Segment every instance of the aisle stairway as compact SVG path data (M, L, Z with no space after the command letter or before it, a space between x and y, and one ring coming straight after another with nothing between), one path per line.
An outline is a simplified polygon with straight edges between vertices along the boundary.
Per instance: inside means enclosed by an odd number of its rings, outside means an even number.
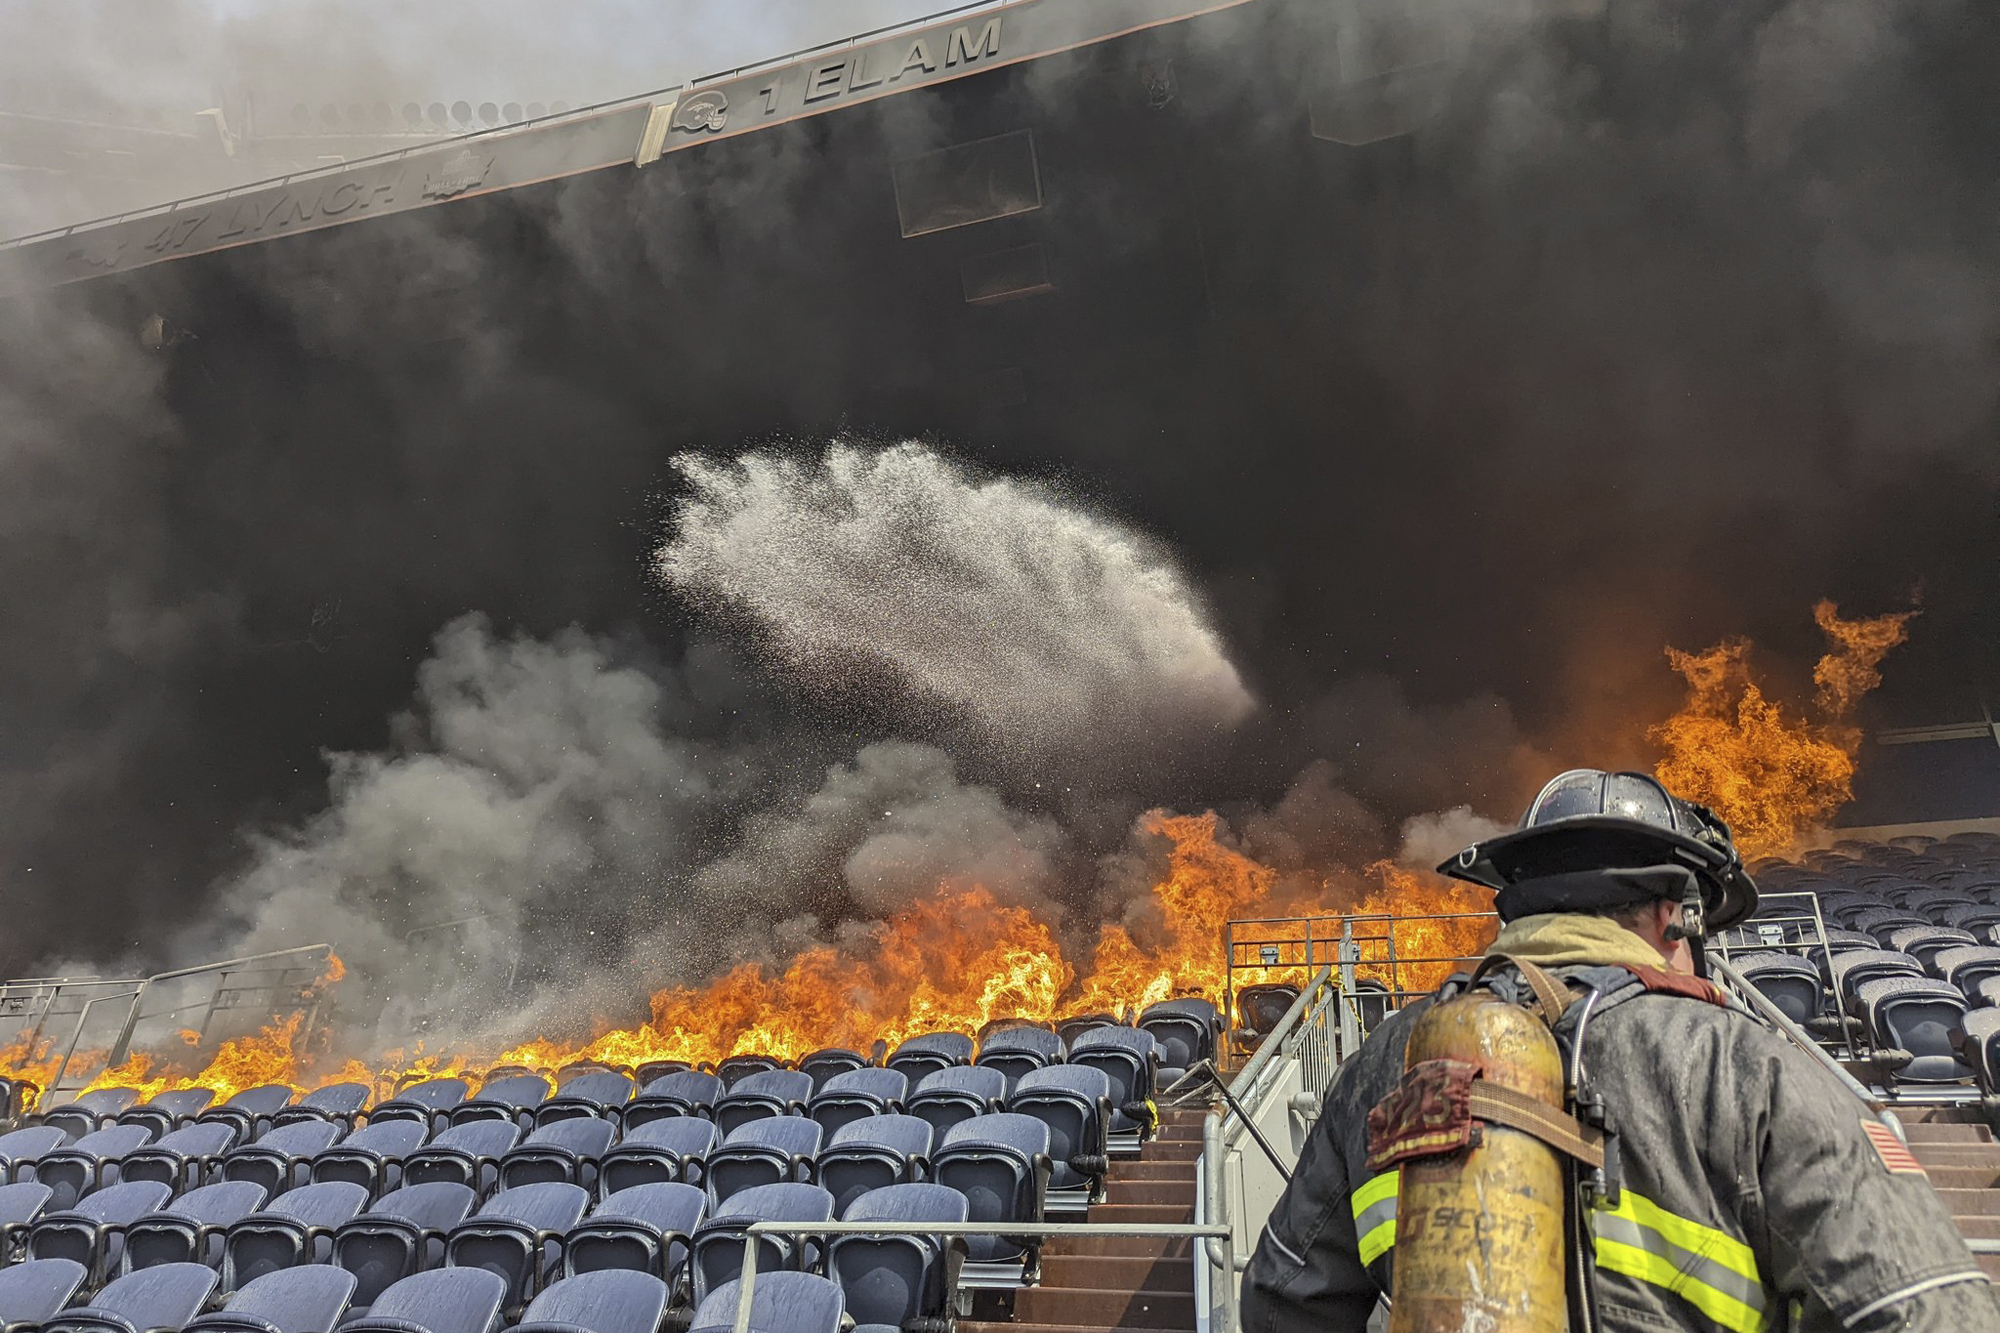
M1913 1156L1924 1168L1961 1232L1969 1239L2000 1240L2000 1143L1972 1109L1942 1108L1925 1112L1905 1111L1901 1116ZM2000 1254L1981 1254L1974 1257L1989 1276L2000 1280Z
M960 1333L1105 1333L1109 1330L1187 1331L1196 1326L1191 1240L1186 1239L1053 1238L1044 1249L1041 1284L1015 1293L1013 1322L961 1322ZM1203 1111L1166 1112L1158 1137L1147 1144L1140 1159L1115 1161L1110 1174L1106 1201L1088 1210L1092 1223L1189 1223L1193 1222Z

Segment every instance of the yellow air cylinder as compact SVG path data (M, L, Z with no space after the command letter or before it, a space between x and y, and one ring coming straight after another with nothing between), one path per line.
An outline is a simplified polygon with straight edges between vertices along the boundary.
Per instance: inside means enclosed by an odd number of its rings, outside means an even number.
M1566 1323L1564 1243L1566 1172L1560 1156L1537 1138L1510 1128L1482 1122L1479 1143L1452 1153L1403 1161L1400 1169L1390 1333L1563 1333ZM1483 1082L1511 1088L1562 1109L1564 1085L1560 1051L1545 1025L1534 1013L1482 991L1432 1007L1412 1029L1405 1066L1445 1058L1479 1066Z

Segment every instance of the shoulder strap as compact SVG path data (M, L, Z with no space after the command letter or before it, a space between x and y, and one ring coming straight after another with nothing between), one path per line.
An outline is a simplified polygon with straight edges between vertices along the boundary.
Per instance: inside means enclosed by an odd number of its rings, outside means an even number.
M1538 1009L1545 1023L1553 1030L1569 1007L1571 1000L1567 987L1537 965L1502 952L1490 952L1482 959L1468 983L1469 988L1499 966L1512 966L1518 970L1535 995Z

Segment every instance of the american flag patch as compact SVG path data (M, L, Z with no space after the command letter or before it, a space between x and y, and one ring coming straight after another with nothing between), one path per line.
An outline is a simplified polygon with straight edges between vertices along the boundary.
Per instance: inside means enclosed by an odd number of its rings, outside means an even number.
M1889 1127L1878 1122L1863 1120L1862 1128L1886 1168L1893 1173L1925 1175L1925 1171L1906 1146Z

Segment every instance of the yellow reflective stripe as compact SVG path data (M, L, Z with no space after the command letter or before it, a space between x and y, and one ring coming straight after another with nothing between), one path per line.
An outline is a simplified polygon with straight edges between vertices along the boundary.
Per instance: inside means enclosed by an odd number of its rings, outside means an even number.
M1391 1169L1372 1178L1352 1194L1352 1208L1357 1218L1368 1208L1385 1199L1395 1197L1399 1188L1400 1173L1398 1169Z
M1664 1258L1640 1249L1599 1237L1595 1242L1597 1267L1659 1286L1683 1298L1716 1323L1736 1333L1760 1333L1765 1325L1764 1313L1690 1277Z
M1728 1269L1755 1284L1762 1284L1752 1248L1727 1233L1672 1214L1651 1201L1628 1189L1621 1191L1618 1207L1602 1210L1656 1232L1673 1244Z
M1395 1243L1397 1197L1400 1180L1399 1170L1393 1169L1369 1179L1350 1198L1357 1228L1359 1257L1364 1266L1371 1264L1388 1252Z

